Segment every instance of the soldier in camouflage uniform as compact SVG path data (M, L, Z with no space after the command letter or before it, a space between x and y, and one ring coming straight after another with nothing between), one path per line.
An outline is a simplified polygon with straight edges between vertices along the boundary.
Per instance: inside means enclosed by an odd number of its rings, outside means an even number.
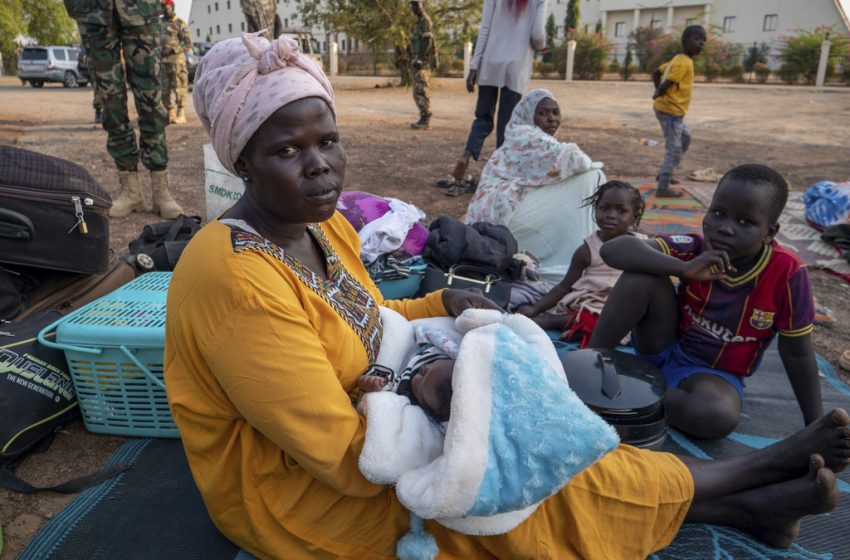
M164 106L168 113L169 123L181 124L186 123L184 107L184 101L188 91L188 70L184 53L192 51L192 42L188 26L184 20L175 16L173 0L162 0L163 14L161 39L163 64L162 69L162 97Z
M124 217L135 211L144 211L145 205L140 189L137 167L140 160L150 172L153 195L153 209L166 219L173 219L183 211L170 194L167 168L168 158L165 133L166 115L161 102L160 69L161 64L158 35L158 0L64 0L67 11L77 22L85 44L89 47L88 56L95 70L96 88L100 90L103 101L103 127L108 134L107 150L116 163L122 192L114 201L109 216L116 218ZM139 139L138 143L128 116L127 93L125 78L125 67L139 117ZM121 64L122 51L125 64Z
M269 39L278 38L282 31L282 26L280 18L277 14L275 0L240 0L240 5L246 20L247 32L256 32L264 29L268 30Z
M417 18L411 38L410 49L412 63L413 83L413 96L420 113L420 120L410 125L413 129L429 129L431 113L430 108L430 100L428 94L430 71L435 54L432 32L432 22L425 12L422 0L410 0L411 9Z

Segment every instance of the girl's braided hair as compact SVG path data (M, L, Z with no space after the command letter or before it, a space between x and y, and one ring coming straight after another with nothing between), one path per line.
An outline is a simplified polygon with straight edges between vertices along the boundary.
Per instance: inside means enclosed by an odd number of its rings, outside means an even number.
M582 207L587 207L596 208L603 194L609 190L614 189L621 189L625 190L631 195L633 205L635 209L635 222L634 227L636 231L645 210L645 202L641 194L637 188L630 184L619 180L613 180L607 182L602 185L590 196L584 199Z

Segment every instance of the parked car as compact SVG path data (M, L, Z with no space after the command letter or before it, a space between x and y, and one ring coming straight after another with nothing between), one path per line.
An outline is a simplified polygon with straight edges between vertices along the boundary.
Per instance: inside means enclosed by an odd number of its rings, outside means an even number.
M61 82L64 87L76 87L89 81L84 71L80 70L78 66L78 48L66 46L32 46L23 48L18 61L17 78L27 82L33 87L38 88L43 87L45 82Z
M88 67L88 56L85 47L81 45L78 49L78 55L77 60L79 73L86 80L88 84L94 85L94 77L89 68ZM85 85L83 82L81 85Z
M193 52L189 51L185 51L185 57L186 65L188 73L188 80L190 84L193 84L198 61Z
M193 52L186 52L186 60L189 78L189 84L193 83L197 66L200 60L207 51L212 47L212 43L206 42L193 42Z

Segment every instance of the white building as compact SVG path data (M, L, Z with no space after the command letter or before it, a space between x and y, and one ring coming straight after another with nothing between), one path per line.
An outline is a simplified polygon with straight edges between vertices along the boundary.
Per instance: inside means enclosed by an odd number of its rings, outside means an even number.
M644 0L640 2L632 0L580 0L580 30L594 31L598 26L614 47L611 57L622 61L631 32L638 27L659 27L670 30L692 24L715 27L720 30L724 39L747 46L764 42L775 48L778 44L778 37L798 29L812 30L819 26L834 26L845 33L850 31L850 24L838 0ZM194 41L213 41L238 36L246 27L238 0L193 0L189 21L190 30ZM342 53L361 52L360 39L348 39L343 32L332 36L319 27L311 30L321 53L327 52L329 40L336 40ZM296 0L275 0L284 27L303 27ZM554 15L559 37L563 37L568 0L549 0L549 11Z
M246 30L245 19L241 10L239 0L193 0L188 23L193 41L205 41L214 42L228 38L236 37ZM321 28L311 28L312 33L320 53L326 52L329 40L336 40L341 53L359 52L362 48L359 39L349 40L344 33L330 34ZM277 7L277 11L284 28L306 27L299 16L297 0L275 0Z
M639 27L660 27L666 30L680 29L691 24L716 27L725 40L749 47L754 43L766 43L775 48L779 43L778 37L791 33L796 29L813 30L821 25L834 26L841 32L850 32L850 24L838 0L645 0L638 2L631 0L580 0L580 30L594 31L599 25L608 41L615 45L611 56L622 62L630 33ZM563 37L568 0L549 0L549 7L558 26L558 36Z

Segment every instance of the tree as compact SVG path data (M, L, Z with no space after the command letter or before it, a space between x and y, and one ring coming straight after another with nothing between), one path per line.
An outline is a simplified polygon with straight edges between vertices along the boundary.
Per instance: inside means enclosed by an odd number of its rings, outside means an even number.
M15 50L15 39L22 35L34 39L37 43L46 45L53 44L70 44L79 42L79 36L75 22L68 16L62 0L1 0L0 5L0 53L2 53L5 69L10 73L14 72L13 54Z
M360 38L377 57L392 52L395 64L401 73L403 86L411 83L409 46L410 36L415 19L406 0L297 0L306 26L321 25L330 32L345 32L348 36ZM470 40L473 27L470 23L479 19L481 6L478 0L434 0L426 4L426 11L432 20L438 48L451 48Z
M554 39L557 34L557 28L554 16L551 12L546 21L545 29L547 38L546 52L543 55L542 61L545 63L551 62L555 45Z
M16 61L12 59L15 48L14 40L18 35L26 33L26 27L23 20L23 8L20 0L3 0L0 4L0 53L2 53L5 72L13 73Z
M68 16L62 0L22 0L25 17L27 23L28 35L35 39L40 44L64 44L79 43L80 38L75 21Z
M623 70L623 78L626 82L630 79L630 75L631 67L633 63L633 59L631 45L628 45L624 61Z
M657 56L659 41L664 33L661 28L639 27L629 34L629 45L636 56L639 71L644 73L653 71L658 63Z
M565 36L578 29L580 17L580 0L569 0L569 1L565 18Z

